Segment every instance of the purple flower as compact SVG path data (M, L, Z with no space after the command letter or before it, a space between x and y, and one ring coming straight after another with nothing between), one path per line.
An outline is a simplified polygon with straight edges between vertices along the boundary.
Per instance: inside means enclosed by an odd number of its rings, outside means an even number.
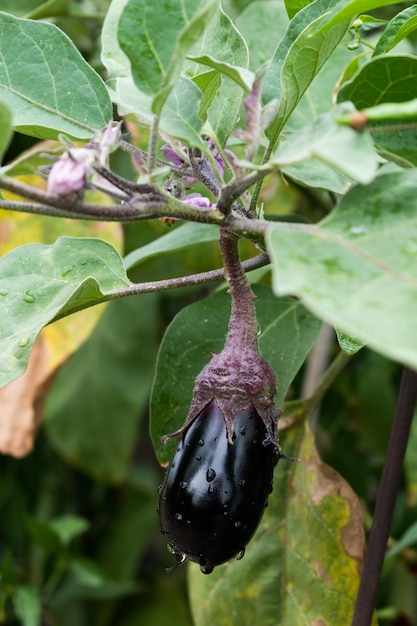
M63 197L69 195L78 191L84 187L86 180L87 168L86 164L73 158L68 151L54 163L49 174L48 179L47 190L50 195L58 197Z
M161 150L166 160L172 162L175 166L180 167L184 166L185 162L180 156L173 148L170 144L164 144L161 148Z
M198 193L193 193L186 195L183 199L184 202L190 205L203 208L211 208L213 205L209 199L205 197Z

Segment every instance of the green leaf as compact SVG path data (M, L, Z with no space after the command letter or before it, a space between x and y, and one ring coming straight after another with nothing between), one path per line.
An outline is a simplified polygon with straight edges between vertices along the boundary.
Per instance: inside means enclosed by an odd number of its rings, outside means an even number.
M276 46L283 36L288 25L288 17L285 8L280 0L262 0L249 3L245 8L237 17L235 22L236 26L243 37L249 49L249 66L250 70L256 73L262 65L272 57L275 51Z
M63 546L68 546L73 539L87 531L89 527L89 522L85 519L74 515L66 514L52 520L48 525L58 536Z
M60 237L53 245L27 244L14 249L0 259L0 387L24 373L32 346L41 329L52 321L82 308L105 301L108 293L114 289L126 287L130 284L126 276L122 261L117 252L111 245L99 239Z
M195 57L207 57L215 60L219 67L225 70L227 66L239 68L248 72L248 50L245 42L231 20L223 11L219 5L216 17L210 23L202 36L190 51L189 55ZM240 85L226 75L222 75L221 86L208 109L207 116L207 131L210 135L219 145L224 146L228 138L234 129L239 118L244 91ZM185 68L188 74L194 76L201 72L201 67L189 60Z
M410 507L415 507L417 504L417 420L414 415L409 436L404 464L404 471L406 479L407 497L407 502Z
M188 222L174 229L144 246L132 252L125 257L124 261L127 272L146 260L162 254L181 250L189 246L217 240L219 236L219 228L211 225Z
M117 26L119 43L122 50L130 60L133 79L138 88L146 94L153 97L152 112L159 115L171 90L180 75L188 51L202 35L210 22L218 5L214 0L203 3L199 0L186 0L180 4L174 0L167 0L163 9L156 3L145 0L128 0L120 14L120 19Z
M393 17L384 30L377 43L374 50L373 55L375 57L386 53L392 49L412 32L417 29L417 5L408 7Z
M350 355L355 354L363 347L363 343L358 341L353 337L337 329L336 330L337 338L340 346L343 351Z
M408 528L402 536L386 553L385 559L387 560L398 554L405 549L417 543L417 521Z
M374 58L360 69L351 80L343 85L338 95L338 101L351 101L358 110L364 109L384 103L401 103L417 98L417 58L405 55L399 56L391 56ZM371 122L368 126L376 146L384 156L408 165L417 165L417 130L413 124L405 124L399 119L396 125L392 120Z
M283 166L280 170L284 176L299 184L308 188L312 187L322 189L343 195L346 193L351 186L351 180L332 167L332 166L312 157L307 160L288 166Z
M228 77L232 80L244 90L248 93L252 88L255 77L254 73L245 68L235 66L230 63L219 61L215 58L206 54L207 55L192 56L188 56L188 59L195 62L215 69L220 73Z
M351 19L361 13L367 11L392 4L391 0L337 0L326 14L324 22L320 27L320 30L326 30L341 22Z
M37 591L34 587L27 585L17 587L14 598L14 604L16 615L21 621L22 626L40 626L41 622L41 602Z
M338 0L317 0L301 11L291 20L285 35L279 44L276 50L270 66L265 76L263 92L263 102L267 103L274 99L279 99L280 105L277 115L267 132L272 145L274 145L285 123L308 87L332 53L346 32L348 25L347 21L334 26L330 32L323 33L317 32L317 25L323 21L325 12Z
M207 145L201 138L203 126L203 121L199 116L202 99L202 93L192 80L184 76L181 76L170 93L166 101L161 116L159 125L160 129L190 145L196 146L205 151L207 150Z
M282 141L270 162L277 167L283 167L311 159L317 159L329 167L337 170L344 176L365 184L370 182L375 176L379 165L376 153L371 139L367 133L354 130L336 123L335 118L338 114L343 114L343 110L336 108L330 112L319 116L313 123L289 135L286 141ZM346 110L351 110L351 105L346 104Z
M310 4L311 4L312 0L285 0L285 5L288 15L290 19L294 17L298 12Z
M339 207L319 227L279 225L267 233L267 246L273 262L273 283L275 294L282 296L288 294L296 295L314 314L382 354L413 367L417 367L417 321L414 313L417 296L417 198L415 192L415 177L413 169L379 176L369 187L356 186L346 195Z
M6 151L10 141L12 134L12 113L10 109L4 102L0 101L0 164Z
M223 348L230 311L230 297L224 293L219 293L184 309L176 316L166 332L160 347L151 401L151 432L156 452L161 463L168 463L174 444L165 446L160 442L160 436L177 430L185 420L191 400L195 378L207 362L211 352L218 352ZM259 340L260 352L277 373L278 381L277 404L281 405L291 382L318 336L321 324L295 301L287 298L281 299L275 298L267 286L254 286L254 291L259 297L256 303L258 323L260 331Z
M57 554L60 549L60 542L58 534L47 524L39 522L36 518L26 514L25 519L25 525L29 534L36 545L40 547L49 554Z
M279 462L274 474L274 487L263 519L255 535L248 545L243 560L229 562L216 568L210 576L202 576L194 563L189 566L190 597L195 626L213 624L251 626L255 624L299 626L316 623L325 626L345 626L351 622L359 581L365 541L360 503L348 484L332 469L320 460L314 445L314 438L304 423L284 435L282 442L284 453L301 457L301 463Z
M324 66L316 77L315 77L288 120L285 128L285 132L302 128L316 119L319 115L330 111L334 105L334 95L337 89L341 76L342 68L355 63L355 59L358 59L357 51L348 50L347 46L340 45L334 51Z
M120 299L109 304L89 338L61 369L47 398L44 421L48 437L55 449L67 460L98 480L115 483L126 479L141 417L147 407L155 357L157 349L156 336L157 313L155 293Z
M20 132L45 139L57 137L59 133L64 133L71 137L82 139L90 138L94 130L103 128L112 118L111 102L105 85L100 77L86 62L68 37L53 24L22 19L0 12L0 97L13 112L13 127Z

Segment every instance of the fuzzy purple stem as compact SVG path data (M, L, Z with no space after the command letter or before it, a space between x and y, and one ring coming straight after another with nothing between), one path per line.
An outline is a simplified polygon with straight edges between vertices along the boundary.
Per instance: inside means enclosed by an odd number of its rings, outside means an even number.
M220 246L226 279L230 285L229 289L232 299L231 313L225 347L238 353L242 359L247 352L258 352L257 328L256 313L254 302L256 298L251 288L240 262L238 248L238 237L221 228L220 233Z

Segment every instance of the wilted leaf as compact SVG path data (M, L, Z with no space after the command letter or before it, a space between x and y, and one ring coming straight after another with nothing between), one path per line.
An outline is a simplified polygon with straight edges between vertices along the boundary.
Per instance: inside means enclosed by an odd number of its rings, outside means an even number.
M365 544L361 507L358 498L340 475L320 460L307 425L303 425L286 434L282 442L285 453L301 457L301 462L294 465L280 460L275 471L274 486L265 515L242 560L229 562L215 569L211 576L201 576L197 566L191 565L189 571L192 610L196 626L204 626L211 623L225 626L261 624L265 626L301 626L316 624L322 626L346 626L351 620L359 582Z
M47 357L45 351L45 343L39 339L35 343L29 359L27 370L22 376L0 389L0 453L20 458L32 451L39 420L34 407L34 402L40 385L46 375Z
M56 138L61 131L71 137L86 139L91 137L94 130L103 128L112 118L111 102L105 85L99 76L86 62L69 38L53 24L22 19L0 12L0 55L2 59L0 66L0 96L13 112L13 126L20 132L42 138Z

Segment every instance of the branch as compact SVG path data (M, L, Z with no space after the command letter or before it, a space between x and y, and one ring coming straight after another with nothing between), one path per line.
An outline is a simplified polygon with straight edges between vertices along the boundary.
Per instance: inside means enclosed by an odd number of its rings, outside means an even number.
M371 626L376 599L394 508L402 475L402 468L415 407L417 400L417 373L404 366L398 397L382 474L378 491L372 527L370 532L365 560L353 618L352 626Z
M108 291L101 302L106 302L128 296L186 287L199 285L217 281L224 278L224 268L218 269L186 276L142 283L132 283L129 287ZM264 266L269 263L269 258L267 254L263 253L241 263L242 266L245 271L250 271ZM57 317L54 321L99 303L95 302L82 305L66 312L63 316Z

